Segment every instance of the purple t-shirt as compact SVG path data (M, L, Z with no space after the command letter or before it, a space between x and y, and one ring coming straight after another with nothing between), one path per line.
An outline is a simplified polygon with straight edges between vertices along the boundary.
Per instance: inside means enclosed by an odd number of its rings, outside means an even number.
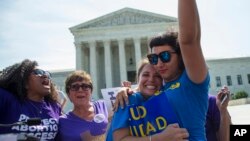
M218 108L216 104L216 97L214 96L209 95L209 105L207 114L206 119L207 117L206 122L206 133L207 141L217 141L216 133L219 129L220 123L220 113Z
M59 131L57 140L62 141L94 141L105 140L105 134L107 129L108 121L108 111L104 101L100 100L93 102L95 113L94 119L91 121L87 121L77 116L71 112L68 113L60 117L59 122Z
M51 141L55 138L58 131L58 121L61 111L61 109L59 105L55 102L56 103L46 101L38 102L32 101L27 99L22 102L19 100L13 95L5 90L0 88L0 124L13 124L11 123L26 121L31 118L41 118L41 124L39 125L17 125L10 127L0 127L0 134L18 133L33 136L38 138L41 140Z

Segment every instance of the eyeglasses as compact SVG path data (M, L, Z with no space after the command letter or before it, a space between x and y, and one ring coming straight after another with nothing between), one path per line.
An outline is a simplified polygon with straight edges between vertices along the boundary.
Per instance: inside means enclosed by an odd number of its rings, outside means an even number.
M69 90L75 91L79 91L80 88L84 89L82 90L87 90L91 89L92 91L92 85L87 84L83 83L81 84L74 84L69 87L71 89Z
M171 58L171 54L173 53L177 53L173 51L172 52L170 51L164 51L162 52L158 54L160 55L155 54L151 54L147 55L148 61L149 59L150 64L155 65L159 64L158 63L158 58L160 58L163 63L165 63L170 62Z
M45 75L46 76L50 79L51 79L51 75L50 72L42 70L43 69L36 69L32 71L32 73L38 76L40 76L40 77Z

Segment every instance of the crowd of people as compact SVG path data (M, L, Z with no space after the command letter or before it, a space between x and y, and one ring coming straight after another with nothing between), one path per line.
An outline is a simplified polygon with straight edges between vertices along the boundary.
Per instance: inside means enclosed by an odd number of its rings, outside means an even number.
M158 35L151 38L149 44L150 51L148 53L147 58L142 59L141 64L137 71L137 81L138 87L132 91L129 83L122 89L117 96L115 105L116 111L113 116L110 114L103 100L92 101L93 82L90 75L85 70L77 70L68 75L65 82L65 91L67 97L74 107L71 111L63 112L63 108L65 105L66 99L62 92L57 89L54 83L49 72L39 68L38 63L27 59L3 69L0 75L0 135L12 133L20 134L26 137L33 137L39 140L56 141L127 141L163 141L161 140L178 141L186 140L195 141L229 141L229 127L231 120L227 107L228 105L230 92L226 86L219 91L216 97L209 94L209 87L210 79L208 69L202 51L200 43L201 37L201 33L199 17L197 6L195 0L178 0L178 14L179 32L166 32ZM31 123L32 119L41 120L37 123ZM110 124L108 119L111 119Z

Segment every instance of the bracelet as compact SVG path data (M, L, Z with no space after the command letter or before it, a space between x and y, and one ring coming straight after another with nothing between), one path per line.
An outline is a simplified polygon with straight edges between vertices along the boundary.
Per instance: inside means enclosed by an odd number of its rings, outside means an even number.
M152 136L150 134L149 139L149 141L152 141Z

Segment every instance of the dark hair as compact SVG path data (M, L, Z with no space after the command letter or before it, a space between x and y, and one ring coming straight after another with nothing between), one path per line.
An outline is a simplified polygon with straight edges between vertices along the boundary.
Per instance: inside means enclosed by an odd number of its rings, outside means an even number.
M180 63L180 69L183 70L185 68L184 65L182 58L179 42L178 37L178 32L165 32L161 34L159 34L151 38L149 42L149 45L151 53L152 53L152 50L154 47L166 45L170 46L177 54L180 58L181 62Z
M27 90L26 85L28 82L29 77L35 67L39 65L38 64L36 61L32 61L28 59L26 59L19 63L17 63L15 64L5 68L2 72L0 76L0 87L10 92L19 99L23 101L26 97L27 99ZM45 96L45 100L48 100L55 101L57 100L52 98L53 93L52 93L49 95Z
M61 105L60 98L58 91L58 90L55 83L53 82L52 81L50 85L51 95L52 99L56 101Z
M83 81L83 80L88 82L91 86L91 93L93 89L93 88L91 76L86 72L84 71L79 70L75 71L73 73L69 74L67 78L66 77L65 86L65 90L68 96L69 92L69 91L71 84L77 81Z

